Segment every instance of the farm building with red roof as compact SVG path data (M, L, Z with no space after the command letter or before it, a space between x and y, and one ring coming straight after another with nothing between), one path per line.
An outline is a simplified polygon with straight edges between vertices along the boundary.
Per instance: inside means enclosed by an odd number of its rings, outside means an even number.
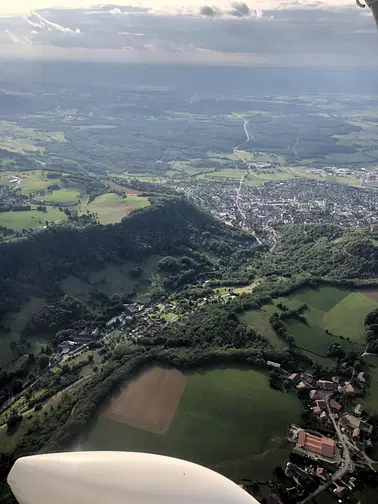
M333 458L335 453L335 441L329 438L315 436L306 432L302 430L298 434L297 443L300 447L304 449L321 455L328 458Z

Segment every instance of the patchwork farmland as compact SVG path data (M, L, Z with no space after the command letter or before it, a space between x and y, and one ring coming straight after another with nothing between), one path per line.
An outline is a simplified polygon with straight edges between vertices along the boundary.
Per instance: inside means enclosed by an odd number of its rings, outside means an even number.
M184 374L179 371L155 366L144 371L132 381L124 384L99 414L80 441L76 449L129 450L159 453L184 458L213 468L231 477L247 477L251 470L260 478L268 478L274 468L288 453L285 437L287 427L293 422L298 422L301 414L301 404L295 395L285 394L269 387L268 375L246 368L228 368L202 369Z
M322 286L317 288L299 290L286 297L277 298L270 304L264 305L258 310L251 310L241 315L241 320L252 327L266 337L273 346L282 347L286 343L278 337L269 324L269 317L274 313L283 313L279 306L283 305L290 310L295 310L305 303L306 307L302 314L306 317L307 323L294 316L285 318L284 322L288 332L294 336L296 345L306 351L326 358L331 343L336 343L342 345L346 351L352 350L363 352L365 345L364 321L367 314L378 307L378 292L372 289L359 291L337 286Z

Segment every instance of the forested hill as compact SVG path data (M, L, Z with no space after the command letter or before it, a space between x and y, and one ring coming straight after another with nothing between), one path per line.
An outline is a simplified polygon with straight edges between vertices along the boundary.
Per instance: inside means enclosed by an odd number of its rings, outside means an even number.
M378 276L378 248L376 244L377 233L362 229L347 229L333 225L297 225L282 227L279 231L280 238L277 246L262 260L262 274L274 274L286 276L297 276L303 274L309 274L316 277L327 277L341 279L365 278L370 279Z
M243 246L250 249L255 242L253 238L220 223L207 214L200 211L184 198L175 198L158 199L148 208L135 212L118 224L103 226L97 225L83 229L48 229L26 240L0 245L0 252L0 315L16 309L27 296L36 295L48 298L61 295L59 281L71 274L78 275L101 268L105 263L132 260L138 261L153 254L165 256L170 255L185 255L194 250L199 254L207 251L218 257L229 255Z

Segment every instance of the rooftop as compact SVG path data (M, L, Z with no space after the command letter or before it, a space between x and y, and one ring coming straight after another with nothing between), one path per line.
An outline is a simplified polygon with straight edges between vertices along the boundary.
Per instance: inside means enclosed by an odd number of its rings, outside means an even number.
M317 386L317 387L329 390L333 389L335 385L332 381L324 380L318 380L316 384Z
M310 434L305 431L300 431L298 435L297 443L299 446L312 452L320 454L328 458L333 458L335 450L335 441L329 438L315 436Z
M330 404L331 408L332 408L338 411L339 410L342 408L342 405L335 400L333 399L331 399Z
M296 380L298 377L298 373L293 373L289 375L288 379L291 380Z
M353 393L354 391L354 390L353 386L349 383L345 385L344 389L346 393Z

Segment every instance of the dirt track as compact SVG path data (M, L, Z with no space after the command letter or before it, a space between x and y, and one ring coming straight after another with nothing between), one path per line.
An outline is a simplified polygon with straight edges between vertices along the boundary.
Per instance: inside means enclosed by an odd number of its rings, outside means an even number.
M155 367L149 369L134 380L121 389L120 393L112 399L110 404L103 413L106 418L157 434L167 434L169 427L187 383L187 377L178 370Z

